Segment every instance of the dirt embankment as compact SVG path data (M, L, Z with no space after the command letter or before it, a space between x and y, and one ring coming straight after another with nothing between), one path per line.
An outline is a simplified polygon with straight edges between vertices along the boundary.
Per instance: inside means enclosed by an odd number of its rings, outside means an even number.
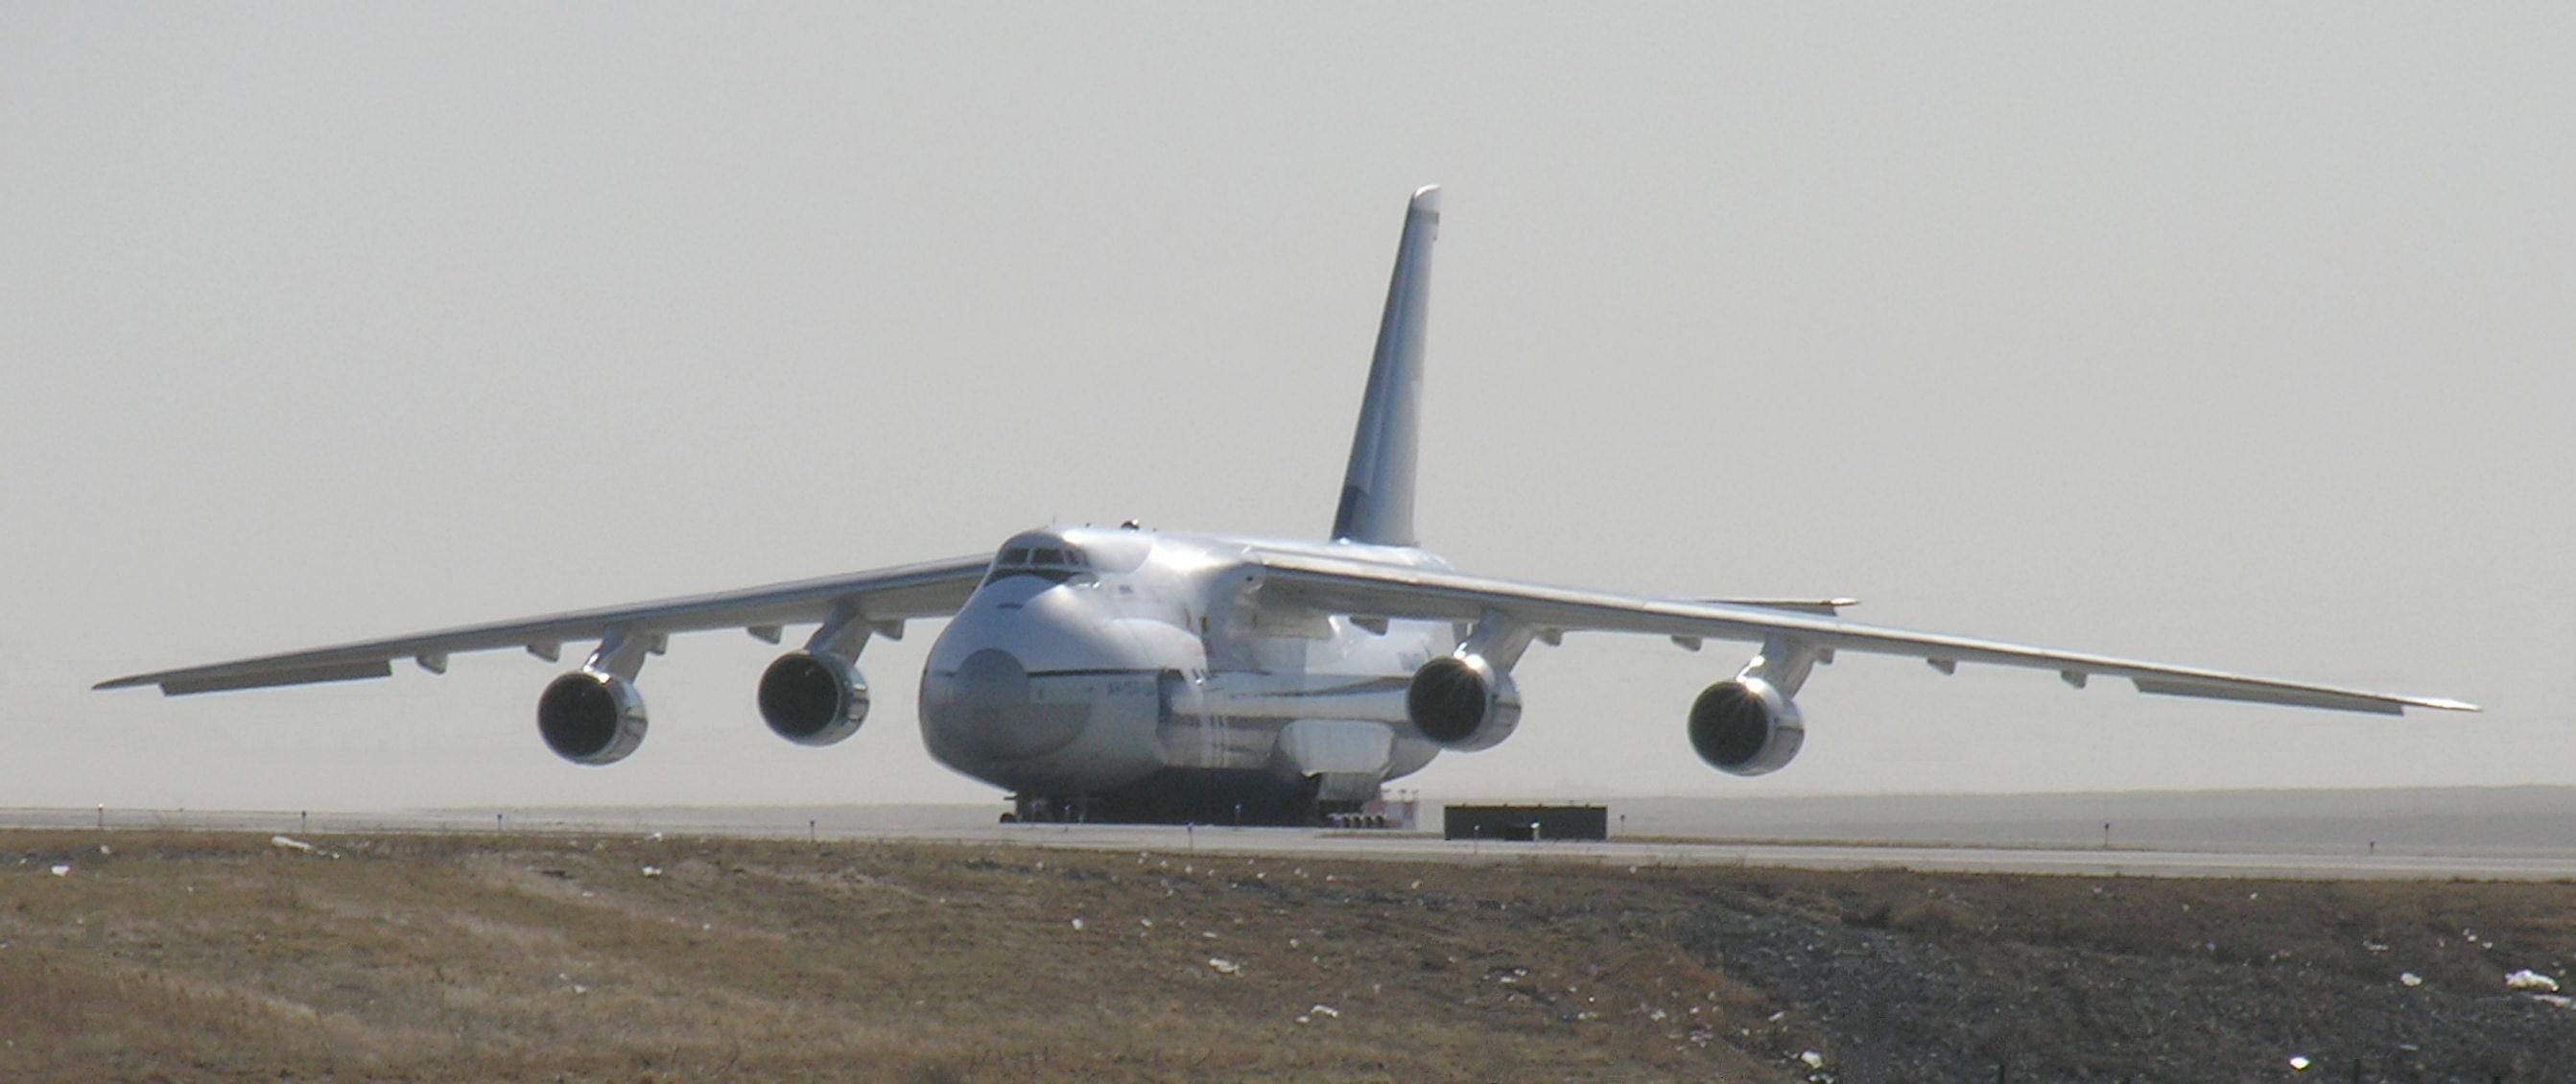
M1353 863L935 845L890 846L625 838L316 837L309 853L251 836L70 832L0 835L0 1079L846 1079L902 1081L1084 1079L1944 1081L2041 1080L2576 1080L2576 1011L2507 990L2506 975L2526 967L2565 979L2576 954L2576 886L1983 877L1499 864Z

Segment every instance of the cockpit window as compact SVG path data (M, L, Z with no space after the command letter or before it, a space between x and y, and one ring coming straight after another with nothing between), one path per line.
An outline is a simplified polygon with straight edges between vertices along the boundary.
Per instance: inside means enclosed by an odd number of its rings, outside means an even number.
M1012 576L1035 576L1056 583L1065 583L1079 578L1090 583L1089 565L1079 548L1047 546L1032 547L1012 545L1002 552L986 582L990 582Z

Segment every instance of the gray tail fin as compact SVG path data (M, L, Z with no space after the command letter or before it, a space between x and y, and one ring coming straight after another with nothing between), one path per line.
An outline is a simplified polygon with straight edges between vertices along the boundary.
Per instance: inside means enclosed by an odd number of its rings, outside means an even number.
M1438 186L1426 186L1411 196L1332 534L1335 540L1398 546L1415 546L1414 507L1419 412L1432 245L1439 221Z

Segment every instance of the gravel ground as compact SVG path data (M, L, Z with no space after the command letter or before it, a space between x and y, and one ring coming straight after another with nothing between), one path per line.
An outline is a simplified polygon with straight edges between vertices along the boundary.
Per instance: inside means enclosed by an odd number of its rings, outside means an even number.
M2008 878L1920 878L1875 874L1862 907L1809 879L1806 893L1729 892L1684 920L1678 938L1711 967L1808 1017L1834 1040L1836 1076L1855 1081L2128 1080L2154 1081L2327 1080L2475 1081L2576 1079L2576 1011L2509 991L2503 977L2512 960L2554 969L2567 953L2564 887L2268 884ZM2492 935L2451 923L2477 921L2452 911L2471 911L2488 920Z
M2576 1011L2507 988L2523 968L2566 979L2576 955L2576 885L2552 884L2266 882L1848 873L1511 861L1475 864L1053 851L980 844L855 845L668 838L315 836L301 849L251 834L0 832L0 1080L997 1080L1690 1080L1781 1081L2576 1081Z

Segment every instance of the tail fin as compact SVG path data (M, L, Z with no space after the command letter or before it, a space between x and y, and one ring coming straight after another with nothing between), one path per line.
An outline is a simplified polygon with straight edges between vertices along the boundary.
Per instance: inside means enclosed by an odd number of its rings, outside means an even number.
M1419 410L1432 243L1439 223L1438 186L1418 189L1409 204L1332 535L1337 540L1399 546L1417 545L1413 519Z

